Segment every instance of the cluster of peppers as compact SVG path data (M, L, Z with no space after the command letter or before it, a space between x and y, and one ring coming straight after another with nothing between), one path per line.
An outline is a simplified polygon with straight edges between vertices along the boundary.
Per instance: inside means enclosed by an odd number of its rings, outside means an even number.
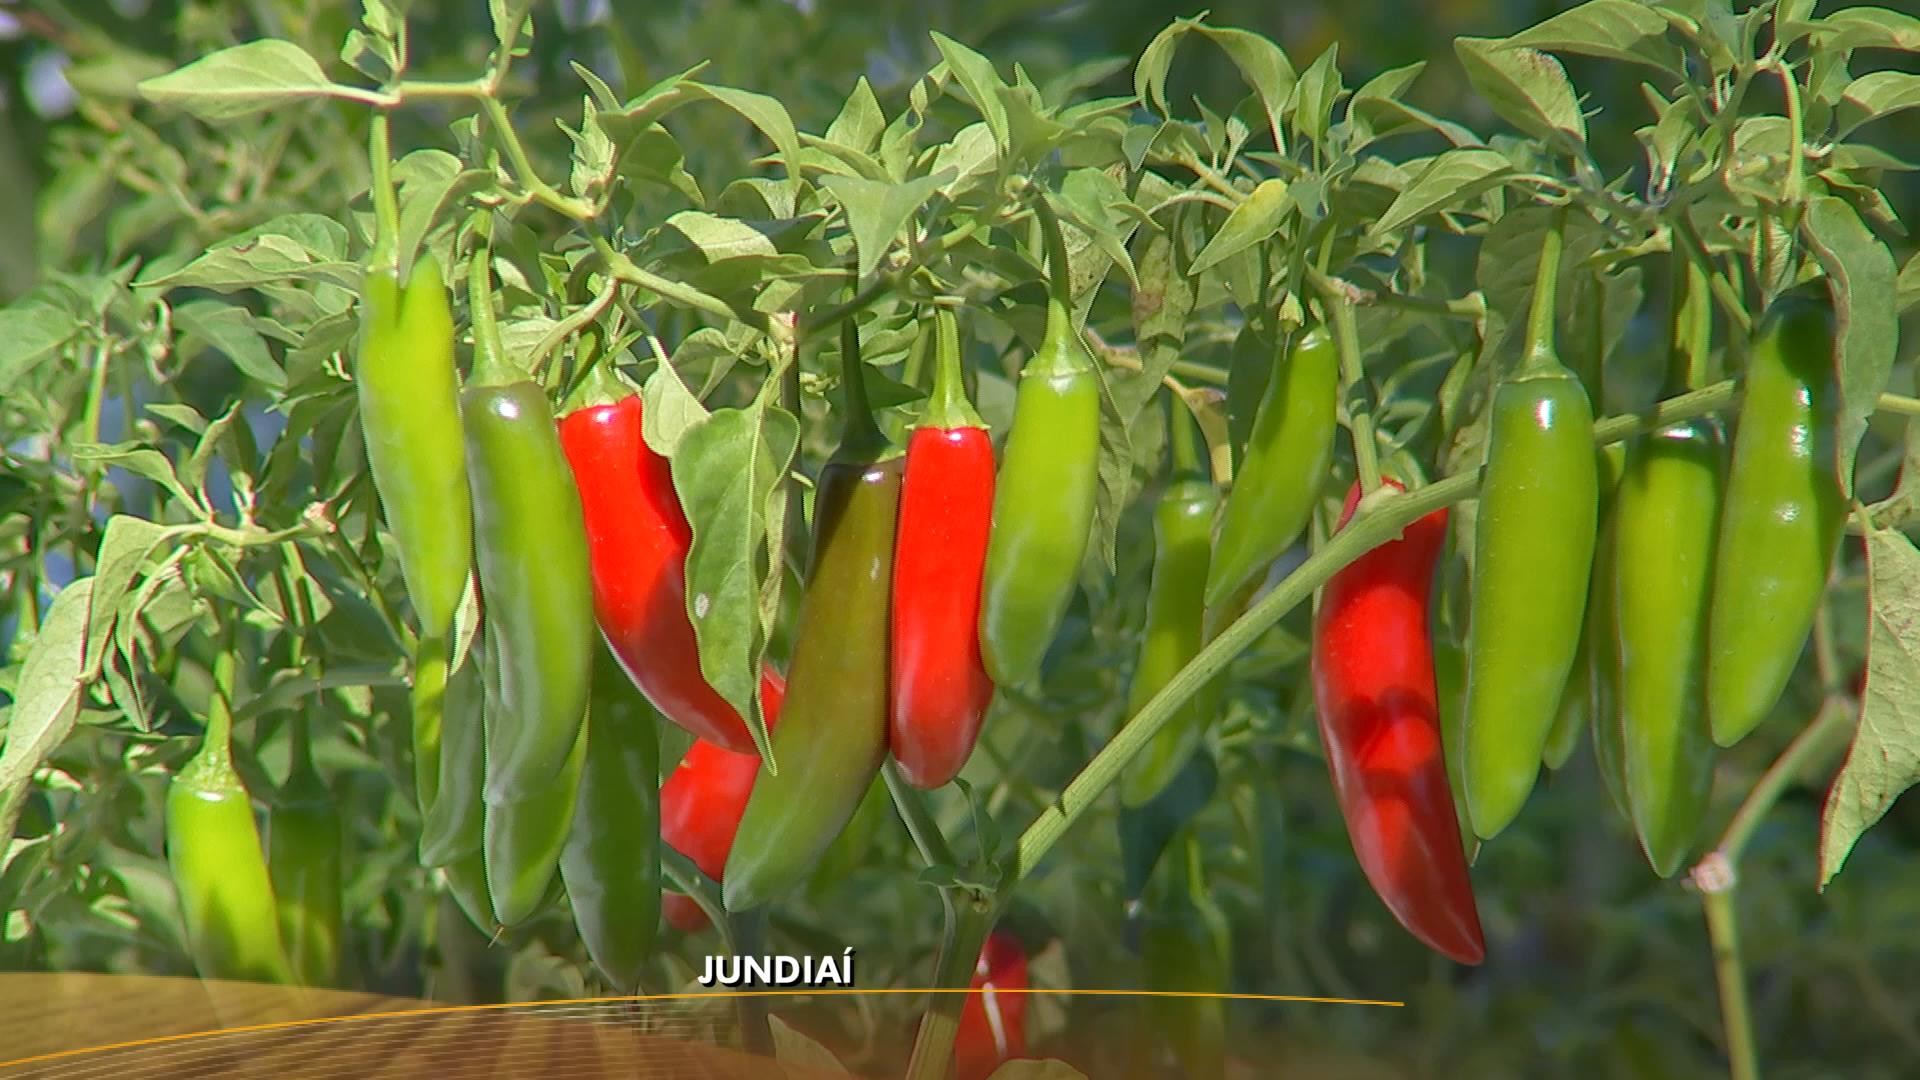
M658 844L668 844L721 884L728 911L756 908L799 884L854 815L889 753L908 782L931 789L951 781L968 759L996 688L1034 679L1072 598L1092 519L1100 382L1073 320L1061 228L1043 193L1033 203L1049 248L1045 338L1024 370L1001 463L964 391L954 314L931 314L935 387L903 454L880 432L866 398L857 328L842 324L845 431L814 486L811 554L788 675L764 670L759 694L779 772L765 772L745 720L701 677L684 576L692 536L667 461L643 440L640 395L593 358L571 409L556 419L544 387L500 347L485 244L470 262L474 365L461 380L446 284L433 258L366 274L357 383L370 468L417 621L411 694L422 865L438 869L470 919L488 928L526 922L565 889L590 955L616 985L635 986L661 914L690 932L708 917L684 895L661 895ZM1671 876L1690 853L1710 790L1713 753L1747 735L1777 703L1810 632L1846 512L1832 464L1839 393L1831 356L1836 314L1821 280L1778 296L1754 329L1730 459L1716 421L1689 420L1596 452L1590 388L1556 356L1553 330L1561 231L1544 244L1523 358L1498 385L1490 409L1464 650L1434 630L1433 574L1447 543L1448 513L1438 509L1332 575L1315 612L1310 675L1329 772L1360 866L1393 915L1420 940L1459 963L1480 963L1485 947L1467 870L1469 845L1498 835L1520 813L1541 768L1563 764L1584 718L1609 785L1657 873ZM1127 711L1139 712L1245 605L1310 522L1331 472L1342 365L1331 335L1314 326L1294 333L1260 397L1232 490L1221 500L1180 425L1173 441L1176 473L1159 498L1146 626ZM262 853L248 798L230 761L232 650L217 659L206 741L168 793L169 852L195 957L206 975L320 983L332 979L339 953L339 825L311 759L305 718L291 725L292 762ZM1220 698L1204 687L1127 768L1120 789L1130 811L1152 804L1190 761ZM1667 393L1698 387L1710 365L1711 318L1703 272L1689 266L1677 279ZM696 736L662 786L653 710ZM455 620L475 600L481 621L460 648ZM1365 500L1356 482L1334 530L1343 529ZM1168 939L1148 952L1193 955L1198 944Z
M1836 313L1825 280L1810 280L1775 297L1751 333L1731 456L1719 422L1710 417L1680 421L1596 454L1588 390L1554 355L1551 330L1560 238L1556 229L1544 247L1525 360L1496 393L1475 540L1473 599L1459 737L1466 815L1478 838L1492 839L1518 815L1543 764L1563 764L1572 740L1554 735L1567 716L1586 716L1604 778L1658 876L1672 876L1695 850L1711 791L1715 750L1736 744L1762 722L1779 701L1811 632L1845 519L1847 501L1834 468L1840 392L1833 359ZM1711 308L1705 269L1683 262L1676 268L1665 395L1703 386L1713 368Z

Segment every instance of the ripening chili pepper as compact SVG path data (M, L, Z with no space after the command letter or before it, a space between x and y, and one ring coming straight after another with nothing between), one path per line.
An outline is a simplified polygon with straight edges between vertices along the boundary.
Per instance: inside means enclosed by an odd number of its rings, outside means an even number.
M918 788L940 788L958 774L972 752L995 689L981 657L979 627L981 587L993 507L994 457L990 437L962 386L957 322L952 311L941 307L933 315L935 374L932 396L909 440L902 485L893 575L889 743L903 777Z
M1152 908L1147 911L1140 939L1146 990L1182 995L1149 997L1146 1001L1152 1029L1166 1039L1183 1076L1195 1080L1223 1077L1226 1063L1226 1014L1224 994L1230 990L1231 969L1230 928L1222 912L1206 892L1199 862L1200 845L1189 828L1182 845Z
M591 734L570 833L561 854L560 869L576 925L591 958L610 983L627 993L636 990L656 936L660 910L659 745L652 710L604 652L596 664L589 726Z
M1707 416L1674 424L1632 441L1617 495L1612 557L1614 641L1623 774L1632 820L1644 851L1657 875L1671 877L1691 851L1708 809L1715 751L1706 710L1707 625L1722 487L1724 441L1715 420ZM1709 349L1711 317L1704 270L1692 269L1683 303L1677 303L1666 395L1687 390L1690 363Z
M1220 501L1212 482L1197 477L1190 422L1180 422L1186 406L1173 403L1175 422L1170 436L1176 453L1176 477L1168 486L1155 507L1154 554L1139 658L1128 689L1127 716L1137 715L1206 644L1204 592L1208 576L1213 522ZM1218 702L1212 681L1185 701L1178 715L1168 721L1122 771L1120 789L1123 805L1136 808L1147 804L1171 782L1198 746Z
M292 717L289 727L290 771L268 816L268 865L279 916L281 939L300 985L323 987L335 985L338 973L342 916L342 823L337 804L312 761L308 718L302 714Z
M212 663L213 691L209 698L206 730L200 750L172 777L165 806L167 859L195 966L203 978L283 983L295 980L281 937L276 902L249 795L232 764L230 739L236 644L230 631L224 634Z
M743 718L702 676L695 632L687 610L685 568L692 532L674 487L668 460L651 449L642 438L643 399L601 363L592 367L579 399L583 404L559 420L559 437L580 494L591 559L594 603L598 625L629 678L665 717L696 736L737 751L754 752L757 748ZM780 678L769 669L761 676L763 709Z
M1526 353L1516 373L1501 381L1491 405L1484 479L1476 518L1464 718L1466 800L1475 833L1487 840L1499 834L1517 816L1535 784L1549 734L1578 649L1591 570L1598 506L1598 486L1591 403L1577 377L1558 360L1553 346L1555 297L1563 222L1556 220L1544 245L1528 324Z
M887 753L891 585L903 461L890 452L868 406L856 328L844 325L841 348L847 417L842 442L820 474L815 496L813 552L799 617L780 725L770 741L779 772L764 775L755 782L724 870L723 896L730 912L751 909L802 883L866 796Z
M990 934L980 953L969 987L979 992L968 995L960 1014L954 1042L956 1080L986 1080L1005 1062L1026 1055L1025 1021L1028 995L1024 992L1004 993L1000 991L1025 991L1030 987L1027 955L1017 936L998 929Z
M1037 193L1033 204L1047 238L1049 287L1043 342L1023 369L994 499L980 614L981 653L991 681L1000 687L1018 686L1035 677L1072 599L1089 539L1098 477L1100 386L1092 355L1072 322L1072 297L1065 243L1056 216L1044 193Z
M735 752L697 738L664 784L660 793L661 841L692 861L705 875L717 882L723 881L724 868L761 764L758 754ZM705 927L710 920L691 898L674 892L662 901L669 921L689 934Z
M590 562L580 497L559 440L545 390L524 371L513 368L502 351L492 305L490 254L483 246L473 256L469 289L476 347L473 373L461 395L479 575L493 687L500 706L487 708L486 793L490 802L502 805L551 792L573 759L586 718L596 641Z
M1325 585L1315 617L1311 662L1316 707L1323 748L1354 851L1371 885L1399 922L1426 945L1462 964L1479 964L1484 958L1484 945L1445 761L1429 621L1435 565L1446 540L1447 511L1442 507L1406 527L1400 538L1375 547L1336 573ZM1357 483L1349 492L1337 529L1344 528L1361 500ZM1383 485L1399 492L1404 487L1388 477Z
M483 791L482 853L488 892L494 916L505 927L525 922L546 907L551 898L556 871L571 830L589 748L589 723L583 717L574 744L558 775L545 787L519 797L497 797L490 781ZM501 686L504 673L498 636L490 634L486 640L483 719L486 745L492 746L496 731L524 726L507 712L511 706Z
M1845 522L1848 498L1837 480L1836 433L1841 397L1834 359L1836 313L1825 279L1799 285L1775 298L1757 324L1744 375L1715 566L1710 620L1707 699L1714 742L1732 747L1754 729L1779 701L1809 636Z
M1272 563L1300 538L1321 495L1332 463L1339 384L1339 356L1334 340L1324 327L1315 326L1294 333L1284 360L1269 378L1232 488L1228 494L1205 590L1208 607L1224 607L1264 577Z
M355 385L369 467L388 530L395 542L405 585L420 624L413 671L414 735L417 799L423 811L433 800L439 730L439 697L446 678L447 639L470 572L472 521L455 361L455 328L441 268L431 254L421 252L403 285L391 268L369 267L363 280L362 312Z

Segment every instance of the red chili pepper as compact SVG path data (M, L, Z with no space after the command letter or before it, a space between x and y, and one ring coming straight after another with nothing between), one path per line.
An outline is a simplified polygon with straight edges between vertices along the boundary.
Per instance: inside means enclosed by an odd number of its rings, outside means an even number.
M952 312L942 308L935 315L936 374L931 400L909 442L897 527L891 622L890 746L904 778L920 788L937 788L951 781L970 756L995 688L983 663L978 631L982 580L992 516L995 461L988 430L967 400L960 378L958 331Z
M701 676L696 636L686 609L685 566L692 532L675 492L667 459L654 452L642 439L642 402L633 391L608 374L588 390L610 400L571 411L558 422L561 442L580 491L590 549L596 617L606 639L632 681L664 716L702 739L733 751L754 752L756 746L742 717ZM785 684L769 670L762 675L762 703L769 717Z
M707 876L719 883L761 764L758 752L735 752L698 737L661 788L661 840L693 862ZM673 891L663 893L663 910L670 924L688 934L703 930L711 921L691 898ZM785 689L777 680L762 689L770 729L776 721Z
M1447 512L1443 507L1407 526L1401 538L1376 547L1334 575L1324 588L1313 637L1312 671L1320 732L1336 793L1355 853L1370 883L1401 924L1428 946L1465 965L1483 961L1485 949L1443 757L1429 624L1429 601L1433 572L1445 539ZM1348 494L1338 528L1349 521L1361 496L1357 484Z
M1025 1025L1027 993L998 994L992 991L1007 989L1023 991L1029 988L1027 958L1018 938L1006 931L994 931L983 946L970 986L985 992L968 995L960 1016L955 1040L956 1080L986 1080L1003 1062L1026 1055Z

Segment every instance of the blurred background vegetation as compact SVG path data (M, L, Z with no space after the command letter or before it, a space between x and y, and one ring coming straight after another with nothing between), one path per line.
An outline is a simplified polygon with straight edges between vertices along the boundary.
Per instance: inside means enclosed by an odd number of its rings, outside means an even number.
M1459 969L1429 956L1394 926L1356 868L1294 685L1240 707L1282 714L1285 733L1232 756L1204 822L1226 874L1219 893L1236 926L1236 990L1407 999L1406 1011L1247 1005L1235 1025L1309 1076L1701 1076L1720 1068L1718 999L1698 900L1681 881L1655 881L1606 799L1587 753L1534 797L1525 821L1484 852L1474 871L1491 950L1483 969ZM98 274L140 253L194 248L291 209L337 214L365 184L364 113L350 106L316 106L299 123L224 133L188 147L131 97L134 82L222 44L279 35L331 59L360 12L352 0L0 0L0 303L22 294L50 270ZM580 61L629 94L704 60L703 80L757 90L784 101L801 130L822 131L863 74L892 114L912 80L939 60L927 32L942 31L1045 84L1074 75L1088 96L1131 93L1132 59L1172 17L1198 15L1203 5L1145 0L1057 3L1011 0L564 0L544 5L531 57L515 67L518 123L556 176L567 147L554 119L577 120L583 87L567 65ZM1742 863L1741 921L1763 1059L1773 1077L1900 1077L1920 1074L1920 796L1910 794L1858 845L1846 872L1825 894L1815 893L1818 814L1837 745L1776 809ZM1350 87L1387 68L1428 60L1411 101L1486 134L1500 127L1469 91L1450 44L1456 35L1505 36L1572 4L1543 0L1215 0L1207 21L1259 31L1279 42L1299 68L1334 47ZM1117 857L1105 818L1063 842L1015 914L1062 940L1076 985L1119 985L1098 954L1115 939L1116 915L1074 869ZM1633 129L1651 121L1632 68L1568 57L1568 71L1585 97L1595 152L1612 176L1640 167ZM478 70L493 39L480 0L416 0L411 10L416 76L462 78ZM724 110L688 110L671 121L696 179L739 176L764 144ZM900 867L872 867L853 879L871 898L863 957L885 948L883 937L923 925L932 895ZM1816 703L1805 694L1721 764L1715 818L1722 823ZM1175 63L1169 96L1228 109L1246 93L1233 67L1194 44ZM370 986L421 993L419 953L367 944L360 972ZM35 956L6 955L0 967L124 964L85 940L54 940ZM396 146L448 145L447 118L422 109L399 118ZM1060 768L1028 766L1025 780L1042 787L1062 779L1092 750L1080 733L1048 746ZM1078 1038L1094 1041L1128 1023L1125 1008L1076 999ZM1877 124L1871 139L1905 157L1920 145L1920 110ZM1906 220L1920 207L1915 174L1889 174L1888 198ZM1004 755L1030 752L1009 715L989 735ZM1837 600L1840 622L1860 623L1858 588ZM1919 71L1914 57L1873 59Z

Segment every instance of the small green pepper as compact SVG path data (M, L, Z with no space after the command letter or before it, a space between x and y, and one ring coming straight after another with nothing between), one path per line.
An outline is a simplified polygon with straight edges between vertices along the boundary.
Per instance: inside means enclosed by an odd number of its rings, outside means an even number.
M1093 358L1072 321L1068 262L1061 228L1044 193L1033 201L1047 238L1050 286L1043 342L1021 372L1013 419L995 489L991 531L984 573L980 629L983 660L993 683L1002 687L1018 686L1036 676L1073 596L1089 540L1098 477L1100 384Z
M295 976L302 985L324 987L336 984L340 954L342 914L342 823L337 803L313 764L306 715L292 717L289 730L291 753L289 773L268 816L269 869L279 913L282 940L291 960Z
M1534 787L1558 706L1579 648L1592 562L1598 507L1598 481L1591 404L1578 378L1559 361L1553 346L1555 293L1564 224L1557 219L1544 244L1528 325L1527 352L1516 373L1501 383L1492 401L1484 480L1475 523L1464 732L1466 801L1475 831L1482 839L1492 839L1514 820Z
M1841 398L1834 358L1837 315L1825 280L1814 280L1779 295L1758 322L1745 372L1717 553L1709 629L1708 704L1714 742L1731 747L1757 727L1780 699L1809 637L1848 512L1848 498L1837 480L1836 433Z

